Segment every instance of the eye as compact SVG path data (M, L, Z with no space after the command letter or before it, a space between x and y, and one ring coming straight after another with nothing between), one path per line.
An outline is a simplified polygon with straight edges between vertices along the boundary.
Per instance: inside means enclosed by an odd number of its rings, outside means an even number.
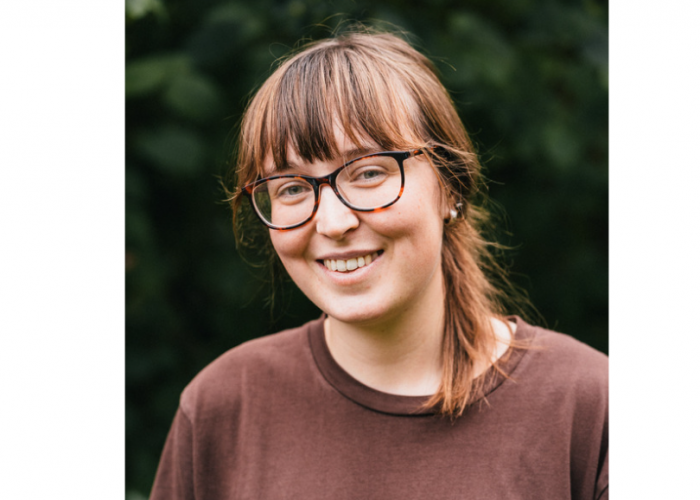
M350 182L354 185L365 185L368 187L374 186L381 183L387 178L388 174L385 168L377 165L365 165L353 169L348 172L346 182Z
M285 187L277 194L280 196L293 196L297 195L302 194L304 190L303 186L296 184L298 185L293 185Z
M364 170L359 173L358 178L361 179L371 180L381 176L385 173L379 169L373 169L369 168Z
M279 179L275 183L270 186L271 198L286 204L296 203L305 199L309 196L313 196L313 188L307 183L299 180Z

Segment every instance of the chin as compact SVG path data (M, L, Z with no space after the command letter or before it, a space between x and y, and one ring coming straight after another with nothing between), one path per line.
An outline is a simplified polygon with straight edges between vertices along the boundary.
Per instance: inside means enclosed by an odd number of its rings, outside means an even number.
M337 302L331 307L320 307L327 315L335 320L348 324L354 324L358 325L367 324L372 324L387 319L391 316L391 312L387 307L365 298L360 300L349 303L342 301ZM327 306L327 304L322 305Z

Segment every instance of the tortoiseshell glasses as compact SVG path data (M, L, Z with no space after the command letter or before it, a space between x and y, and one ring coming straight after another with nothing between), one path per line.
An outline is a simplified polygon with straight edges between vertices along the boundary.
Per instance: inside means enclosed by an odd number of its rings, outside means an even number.
M422 150L373 153L351 160L327 176L315 177L300 175L277 175L260 179L243 187L244 192L250 200L256 214L265 225L274 230L287 230L297 228L311 221L319 208L321 185L328 184L342 203L353 210L363 212L370 212L382 210L397 202L403 193L405 179L403 161L411 157L422 154Z

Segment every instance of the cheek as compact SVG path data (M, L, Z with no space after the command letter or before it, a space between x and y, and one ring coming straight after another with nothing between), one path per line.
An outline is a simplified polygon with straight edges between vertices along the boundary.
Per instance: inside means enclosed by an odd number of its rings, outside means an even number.
M388 231L392 231L397 234L414 235L422 235L427 238L432 238L437 232L441 235L444 218L441 213L442 208L438 198L435 193L429 192L420 192L401 200L405 203L396 204L396 210L392 213L390 218L387 218L384 225Z
M289 268L295 258L301 258L307 246L304 231L297 229L290 231L276 231L270 230L270 236L273 247L285 266Z
M372 227L376 233L380 234L392 242L391 246L393 255L399 260L395 261L410 274L419 268L424 270L433 269L437 266L441 259L443 221L435 209L431 211L427 206L421 214L413 211L397 211L373 222Z

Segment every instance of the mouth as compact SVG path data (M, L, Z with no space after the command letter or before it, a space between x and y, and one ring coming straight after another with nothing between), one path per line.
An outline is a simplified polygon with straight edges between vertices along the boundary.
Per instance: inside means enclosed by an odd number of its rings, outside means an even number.
M383 249L378 251L368 254L347 259L325 259L320 262L329 270L335 272L348 273L369 265L383 253Z

